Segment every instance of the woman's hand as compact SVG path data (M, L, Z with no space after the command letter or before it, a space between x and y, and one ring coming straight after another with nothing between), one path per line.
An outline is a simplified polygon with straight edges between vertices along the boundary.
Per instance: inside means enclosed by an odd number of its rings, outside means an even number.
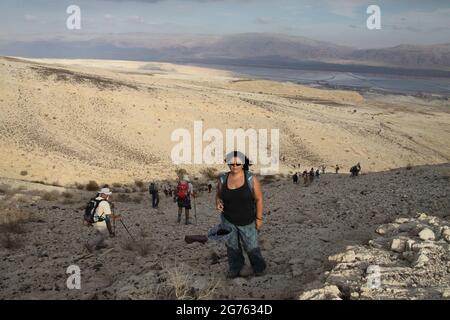
M263 224L263 220L258 218L256 220L256 229L259 230L262 228Z
M224 209L223 201L219 199L219 200L216 201L216 209L221 213L223 213Z

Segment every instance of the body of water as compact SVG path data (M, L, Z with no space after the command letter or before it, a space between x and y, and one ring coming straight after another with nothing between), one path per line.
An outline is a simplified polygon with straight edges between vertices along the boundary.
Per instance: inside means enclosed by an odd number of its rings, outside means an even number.
M239 77L245 77L281 81L286 81L318 87L322 87L348 89L363 91L383 92L387 93L413 95L437 95L446 97L450 97L450 78L409 77L411 76L385 75L361 73L326 71L317 71L293 69L269 67L214 65L208 64L209 67L231 71Z

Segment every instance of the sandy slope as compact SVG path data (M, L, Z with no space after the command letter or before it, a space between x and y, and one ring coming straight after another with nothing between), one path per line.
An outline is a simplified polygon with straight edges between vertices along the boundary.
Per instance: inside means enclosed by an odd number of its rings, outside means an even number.
M196 202L198 225L185 226L176 224L176 209L172 200L161 195L160 209L151 209L147 193L132 193L130 199L142 199L141 203L117 201L120 196L116 193L113 198L116 205L116 213L122 214L125 223L141 244L147 244L145 253L130 249L129 238L121 224L117 226L118 237L110 240L110 248L101 250L90 256L82 244L92 235L92 231L81 224L82 207L91 194L85 191L70 190L74 197L69 199L59 196L55 201L45 201L38 196L32 197L29 192L42 186L20 182L23 190L15 190L16 196L0 195L2 201L14 199L20 209L31 214L28 222L22 224L24 233L12 235L14 241L21 245L13 250L0 247L0 298L67 298L86 299L97 298L144 299L163 298L166 287L173 287L167 279L166 270L184 265L184 274L190 275L186 285L195 292L206 290L211 283L218 283L212 298L257 298L296 299L304 290L320 288L325 279L333 284L351 274L352 270L346 271L334 282L324 273L334 267L334 262L328 260L328 256L342 252L347 247L367 244L368 240L376 237L375 231L379 225L391 222L400 217L413 217L419 212L425 212L447 221L450 214L450 166L447 164L364 174L354 180L346 174L326 174L309 186L293 185L289 178L263 182L265 202L265 224L260 236L262 251L268 263L267 275L261 277L239 278L235 280L224 279L227 266L226 252L223 244L209 241L204 245L197 243L186 245L184 235L203 234L218 221L213 195L203 191ZM76 264L82 269L82 289L71 291L66 288L66 268L71 264ZM445 274L438 274L433 283L442 279L448 279L450 270L437 261ZM434 297L430 287L429 295L420 294L416 297ZM404 264L401 256L394 263ZM427 279L434 278L433 273L427 273ZM357 271L362 265L355 262ZM376 294L365 298L378 298ZM14 186L11 180L3 181ZM384 294L393 299L387 290ZM408 298L415 298L412 291ZM448 289L448 283L440 286Z
M175 128L193 129L193 120L204 120L204 128L276 128L280 128L281 154L285 158L280 172L294 171L293 165L301 164L303 168L325 164L330 167L338 163L346 169L359 160L366 171L375 171L414 164L428 164L448 162L450 158L450 118L448 101L432 102L391 97L377 100L365 99L356 92L317 90L293 84L265 81L242 81L227 72L196 67L157 63L86 60L56 60L24 61L0 57L0 146L2 153L0 176L66 184L94 179L100 182L124 182L136 179L173 178L175 168L170 159L170 152L175 143L170 141L170 135ZM200 166L189 166L188 171L196 172Z

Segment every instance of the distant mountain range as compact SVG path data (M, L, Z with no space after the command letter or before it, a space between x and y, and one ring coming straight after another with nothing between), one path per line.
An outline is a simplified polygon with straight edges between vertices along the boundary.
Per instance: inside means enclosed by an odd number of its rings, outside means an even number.
M19 37L12 39L0 39L0 55L5 55L40 58L83 58L172 61L218 63L253 63L259 65L278 66L317 62L334 65L366 65L386 67L418 69L429 69L450 71L450 44L444 44L425 46L401 45L392 48L370 49L363 50L310 39L304 37L265 33L250 33L226 35L197 35L175 34L133 33L126 34L73 34L69 36L65 34L45 35L29 37Z

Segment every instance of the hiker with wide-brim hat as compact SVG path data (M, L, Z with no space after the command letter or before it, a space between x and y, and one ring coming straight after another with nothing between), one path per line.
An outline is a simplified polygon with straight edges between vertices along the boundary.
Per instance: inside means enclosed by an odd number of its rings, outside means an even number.
M112 213L111 208L109 201L112 194L109 188L102 188L98 193L96 198L92 200L96 203L96 205L93 217L91 223L95 230L95 238L90 241L86 244L86 248L90 251L92 251L95 249L100 249L106 247L104 243L109 234L110 236L114 236L110 221L110 217Z
M182 179L179 182L177 186L175 195L174 199L177 203L178 209L178 217L177 222L180 223L182 213L184 207L185 210L185 225L191 224L189 217L189 213L192 208L191 205L191 196L195 197L193 186L190 182L188 175L184 175Z
M222 226L231 230L226 241L227 254L229 266L228 277L233 278L239 276L245 264L242 248L243 247L248 256L255 275L262 275L266 267L265 262L258 244L258 230L262 229L263 221L263 195L261 190L261 186L258 180L249 170L249 159L242 153L238 151L234 151L227 155L225 160L229 168L229 172L222 175L219 178L216 195L216 208L221 214Z

